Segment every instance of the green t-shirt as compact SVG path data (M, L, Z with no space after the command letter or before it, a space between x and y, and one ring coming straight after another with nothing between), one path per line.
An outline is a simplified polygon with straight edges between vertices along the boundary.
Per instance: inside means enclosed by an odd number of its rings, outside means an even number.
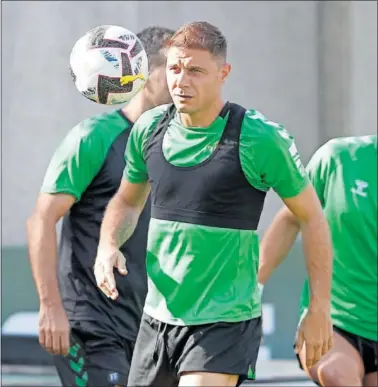
M173 221L160 220L152 218L150 222L146 262L149 282L149 288L145 306L145 313L161 321L176 325L194 325L221 321L236 322L261 316L261 300L257 286L259 243L256 231L230 229L205 226ZM257 111L248 110L242 124L240 143L240 156L241 166L249 183L259 190L267 191L272 187L282 198L293 197L300 193L309 182L302 166L293 139L283 127L268 120ZM219 117L207 128L187 128L182 125L178 113L170 123L163 140L163 153L167 161L178 167L189 167L197 165L210 157L220 139L228 118ZM135 124L131 132L126 151L127 166L123 176L133 184L148 181L148 173L145 161L145 144L168 105L164 105L146 112Z
M125 165L125 148L132 124L120 109L83 120L69 131L51 158L42 187L42 192L53 194L67 194L73 196L76 200L68 213L63 217L59 235L59 260L58 273L61 298L69 319L75 321L95 321L104 326L111 326L119 336L132 341L136 338L138 331L147 289L145 262L148 226L150 217L148 204L139 219L138 225L132 237L120 249L125 255L134 258L128 263L129 274L125 276L115 274L118 291L120 296L116 303L106 298L96 285L93 269L98 246L101 225L106 207L119 188Z
M334 252L332 294L331 301L331 313L334 325L351 333L373 340L378 340L377 326L378 322L377 299L378 295L377 270L377 135L356 137L340 138L329 141L315 153L307 168L312 182L322 203L326 217L330 227ZM309 302L309 287L307 279L302 292L301 305L301 315L307 309Z
M99 172L109 154L109 150L119 135L127 130L131 126L119 110L110 112L95 116L82 121L69 131L55 152L50 162L42 185L41 192L50 193L64 193L74 196L78 202L89 185Z

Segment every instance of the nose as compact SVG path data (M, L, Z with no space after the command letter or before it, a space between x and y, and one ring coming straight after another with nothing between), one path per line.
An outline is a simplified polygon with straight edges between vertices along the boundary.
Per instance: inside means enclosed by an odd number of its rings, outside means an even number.
M188 86L189 82L189 78L186 72L182 68L181 70L176 76L176 86L179 88L184 88Z

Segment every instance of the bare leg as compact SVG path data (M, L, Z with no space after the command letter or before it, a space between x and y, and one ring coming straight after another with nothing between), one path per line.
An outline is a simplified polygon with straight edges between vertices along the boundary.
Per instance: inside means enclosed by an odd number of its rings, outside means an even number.
M364 387L378 387L378 372L372 372L368 374L367 374L364 379Z
M196 372L183 372L180 378L179 387L211 387L215 386L220 387L232 387L236 386L239 378L239 375L220 374L216 373Z
M345 387L343 386L363 387L362 383L364 375L364 366L359 353L347 340L334 331L334 345L330 351L322 357L318 363L310 369L305 368L305 358L306 360L305 346L302 350L299 355L304 368L310 378L323 386L332 387Z

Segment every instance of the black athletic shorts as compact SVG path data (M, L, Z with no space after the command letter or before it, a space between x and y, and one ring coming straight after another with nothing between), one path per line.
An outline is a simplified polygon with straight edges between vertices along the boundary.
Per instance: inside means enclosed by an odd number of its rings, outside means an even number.
M378 362L378 342L364 338L362 337L348 332L333 325L333 330L349 342L359 353L363 362L365 370L365 375L373 372L377 372ZM297 354L297 358L301 369L303 369L299 356Z
M129 386L162 386L169 387L178 386L180 374L184 372L205 372L231 374L239 375L239 385L247 378L249 367L254 372L262 335L262 317L241 322L233 323L220 322L193 326L179 326L163 323L144 314L141 323L139 333L137 338L129 376Z
M96 321L76 321L71 323L71 346L68 356L54 356L54 361L62 386L67 387L76 387L80 386L91 387L112 387L116 385L123 386L127 386L127 382L131 361L134 343L118 338L114 335L109 334L109 331L101 328Z

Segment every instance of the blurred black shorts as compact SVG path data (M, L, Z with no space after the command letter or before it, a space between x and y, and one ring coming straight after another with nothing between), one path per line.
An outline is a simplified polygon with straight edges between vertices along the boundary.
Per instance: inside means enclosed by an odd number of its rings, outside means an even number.
M136 342L129 378L129 386L159 386L174 387L178 386L180 372L202 372L219 373L239 375L239 386L247 377L249 368L254 372L262 335L262 321L261 317L241 322L233 323L222 322L191 326L177 326L163 323L145 314L142 318L140 329Z
M127 386L127 382L131 361L134 343L117 339L105 331L100 329L98 324L94 321L76 321L71 323L71 345L69 355L65 356L54 356L54 362L62 385L66 387L78 387L82 386L89 387L100 387Z

